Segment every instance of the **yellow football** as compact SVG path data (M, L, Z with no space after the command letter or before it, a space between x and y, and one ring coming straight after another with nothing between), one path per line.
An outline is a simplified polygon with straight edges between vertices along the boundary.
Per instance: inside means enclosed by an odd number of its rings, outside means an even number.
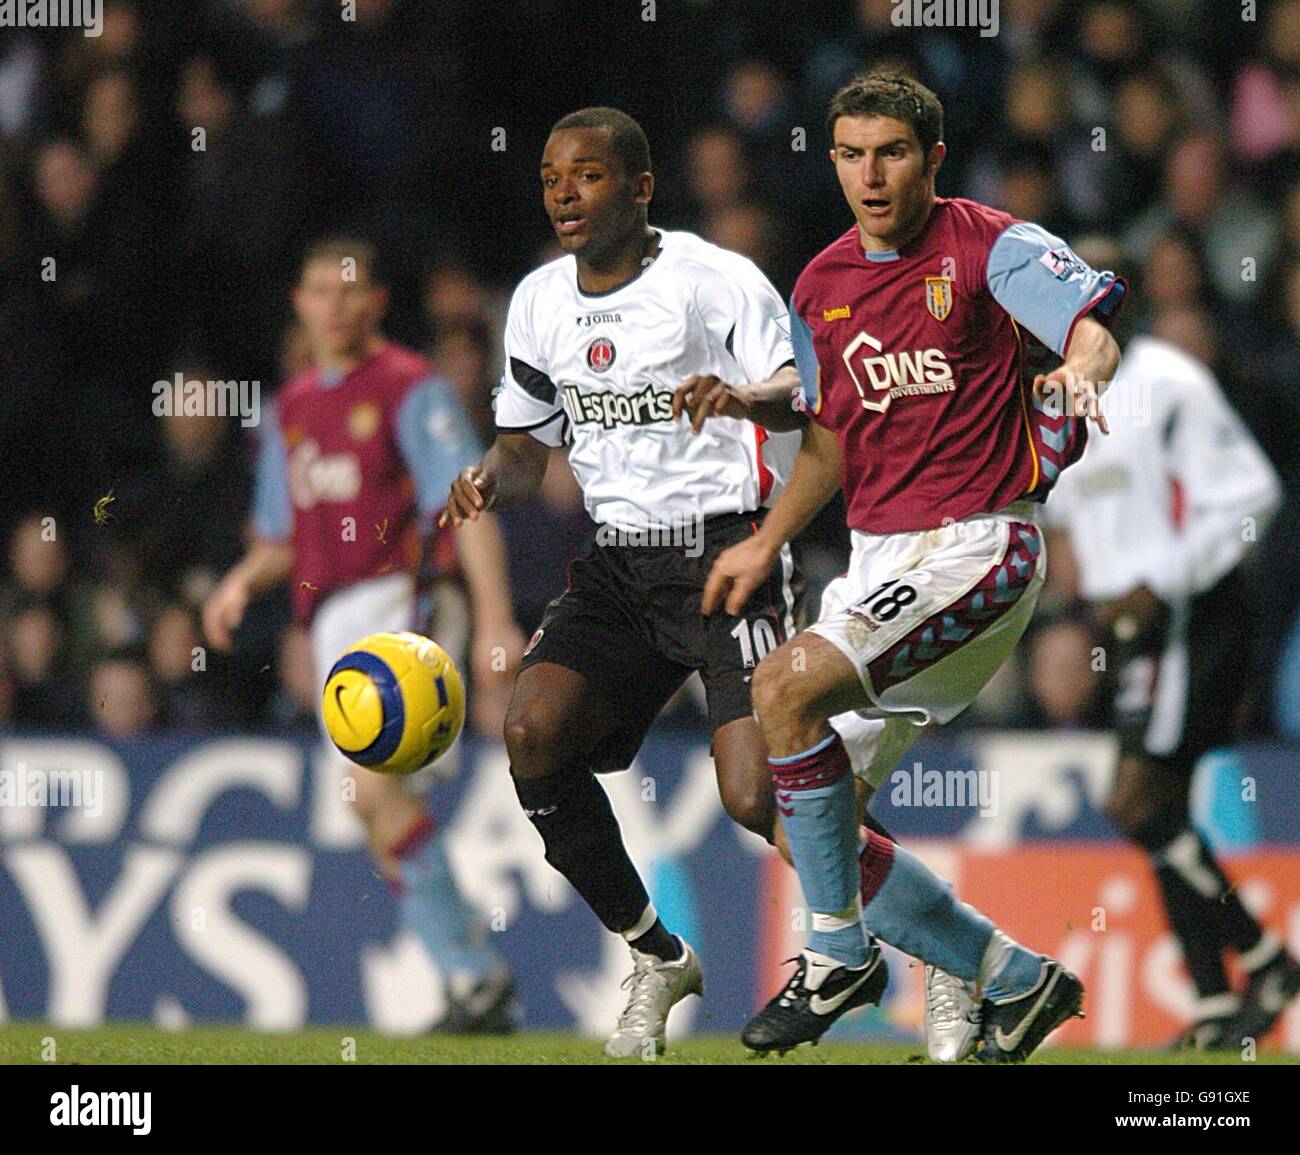
M436 761L456 742L466 718L463 681L452 659L435 641L412 632L372 634L348 649L333 665L326 680L322 698L322 715L327 733L337 748L353 762L379 773L408 775Z

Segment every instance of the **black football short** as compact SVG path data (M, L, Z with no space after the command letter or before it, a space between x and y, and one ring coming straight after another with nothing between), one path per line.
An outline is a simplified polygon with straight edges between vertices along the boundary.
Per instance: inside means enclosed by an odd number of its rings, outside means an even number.
M706 618L700 611L702 592L713 561L721 551L757 532L760 514L736 515L707 518L697 540L675 545L601 544L598 536L569 567L569 588L550 604L523 658L523 667L549 661L578 672L607 703L616 727L594 752L592 770L621 770L629 765L662 707L693 671L699 671L706 692L711 729L752 714L750 681L756 662L795 632L802 584L790 546L782 547L767 583L755 591L739 619L720 611Z
M1213 749L1236 742L1238 722L1249 687L1252 620L1245 575L1239 569L1231 571L1212 589L1192 597L1168 615L1162 626L1136 646L1116 643L1117 689L1113 715L1123 751L1142 752L1157 764L1189 778L1201 756Z

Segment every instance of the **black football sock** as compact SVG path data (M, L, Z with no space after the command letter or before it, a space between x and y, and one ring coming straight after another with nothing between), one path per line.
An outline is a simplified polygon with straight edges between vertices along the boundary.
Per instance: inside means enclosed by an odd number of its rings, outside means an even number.
M660 919L656 916L653 926L645 933L628 940L630 946L641 952L653 955L664 961L675 961L683 955L684 949L680 940L668 932Z
M1222 959L1222 948L1213 911L1190 885L1177 868L1158 862L1155 873L1170 925L1179 941L1187 968L1199 998L1203 1000L1230 991Z
M1199 998L1203 1000L1227 993L1230 989L1223 963L1224 937L1221 910L1229 885L1197 833L1185 823L1170 836L1170 816L1165 814L1147 823L1135 833L1135 840L1150 853L1170 925L1180 943L1185 962Z
M1226 875L1202 835L1189 825L1165 849L1164 856L1178 858L1188 865L1202 882L1198 889L1213 906L1219 930L1220 944L1231 946L1244 955L1262 946L1265 936L1264 930L1244 906L1233 884Z
M650 904L647 892L624 847L618 825L607 796L591 771L583 767L573 767L540 779L514 779L517 796L525 812L543 839L546 861L559 871L575 888L607 929L621 934L636 926Z
M1216 880L1216 890L1212 897L1217 913L1220 930L1220 940L1245 955L1260 945L1265 936L1264 930L1244 906L1233 883L1228 879L1205 840L1197 831L1189 828L1187 833L1195 839L1198 865Z

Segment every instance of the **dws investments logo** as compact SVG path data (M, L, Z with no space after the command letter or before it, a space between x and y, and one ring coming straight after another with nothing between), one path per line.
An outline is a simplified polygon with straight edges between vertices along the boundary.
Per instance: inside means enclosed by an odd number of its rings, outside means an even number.
M981 37L990 38L999 34L999 0L895 0L890 20L895 27L924 28L977 28Z

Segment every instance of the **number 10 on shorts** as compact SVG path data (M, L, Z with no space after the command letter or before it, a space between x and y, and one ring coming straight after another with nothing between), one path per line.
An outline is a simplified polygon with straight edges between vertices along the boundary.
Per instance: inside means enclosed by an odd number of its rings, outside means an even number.
M778 645L775 632L770 621L764 618L760 618L751 623L743 619L739 620L730 635L739 641L744 667L753 667Z

